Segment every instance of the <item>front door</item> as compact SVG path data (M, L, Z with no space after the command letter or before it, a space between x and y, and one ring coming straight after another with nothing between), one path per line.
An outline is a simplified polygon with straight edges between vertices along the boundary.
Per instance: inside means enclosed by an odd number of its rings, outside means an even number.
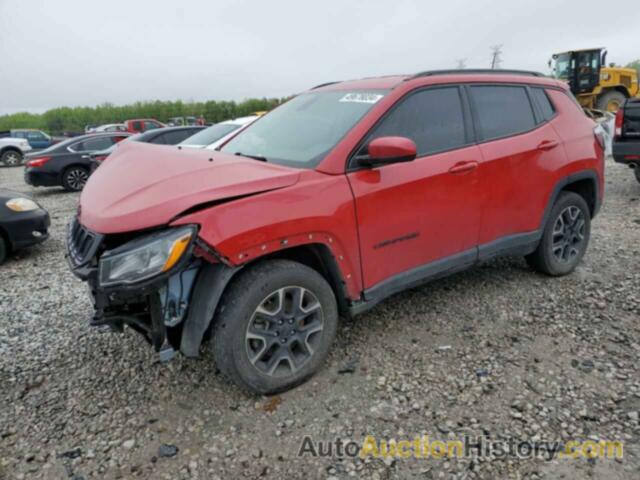
M472 263L477 257L477 245L481 213L480 188L476 168L481 161L479 148L472 143L470 134L465 127L466 110L463 106L460 89L456 86L423 89L410 94L399 101L365 139L357 155L366 155L366 145L375 138L386 136L402 136L412 139L416 143L418 155L414 161L388 165L376 168L358 168L347 174L355 199L360 242L364 287L371 292L381 289L387 293L401 289L430 275Z

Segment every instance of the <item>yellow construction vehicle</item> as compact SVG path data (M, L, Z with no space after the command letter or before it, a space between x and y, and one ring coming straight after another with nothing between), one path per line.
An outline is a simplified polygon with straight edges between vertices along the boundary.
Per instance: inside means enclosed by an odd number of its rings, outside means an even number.
M554 54L549 62L554 77L568 82L571 90L584 108L613 112L617 111L626 98L634 97L639 94L638 75L635 69L618 67L606 67L606 60L607 51L603 48L587 49L563 52Z

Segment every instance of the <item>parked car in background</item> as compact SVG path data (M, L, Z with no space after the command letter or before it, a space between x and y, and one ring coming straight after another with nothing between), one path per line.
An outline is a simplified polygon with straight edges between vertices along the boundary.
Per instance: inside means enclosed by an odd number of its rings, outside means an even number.
M191 148L207 148L214 149L216 148L237 133L243 128L245 128L259 118L259 115L251 115L253 116L242 117L235 119L221 122L213 125L199 132L180 143L180 146Z
M165 127L166 125L154 119L131 119L133 120L128 120L123 123L127 131L133 133L138 133L143 132L154 129L161 128Z
M0 137L0 165L5 166L16 166L21 164L25 154L32 150L32 148L26 139L9 137Z
M32 149L42 149L47 148L56 143L59 140L54 139L40 130L30 129L12 129L12 130L0 132L0 138L5 137L9 137L25 139L28 141Z
M627 99L616 114L615 125L615 130L612 151L614 160L619 163L625 164L633 168L636 179L640 182L640 99Z
M20 193L0 188L0 264L2 264L8 254L19 249L40 243L48 238L48 228L50 224L49 213L28 196Z
M553 277L572 273L588 249L591 221L602 204L604 188L604 139L598 126L586 116L565 83L529 72L460 70L428 72L325 84L292 98L226 142L218 151L125 144L90 179L81 197L77 215L70 223L67 248L72 272L88 283L95 311L91 324L121 329L127 324L145 336L165 360L180 351L187 356L198 356L203 339L209 336L215 367L245 390L261 394L277 393L304 382L319 369L330 350L341 315L347 318L366 311L393 294L501 255L523 255L533 269Z
M61 186L68 191L81 191L90 175L91 164L90 153L107 148L127 138L130 134L126 132L118 133L101 133L84 135L63 141L45 150L26 156L26 160L24 176L26 183L33 186L43 186L48 187Z
M166 127L145 132L133 135L127 138L126 143L131 141L165 145L175 145L196 133L201 131L206 127L200 126L188 126L184 127ZM106 149L94 152L90 154L91 165L90 172L93 172L116 148L119 144L115 144Z

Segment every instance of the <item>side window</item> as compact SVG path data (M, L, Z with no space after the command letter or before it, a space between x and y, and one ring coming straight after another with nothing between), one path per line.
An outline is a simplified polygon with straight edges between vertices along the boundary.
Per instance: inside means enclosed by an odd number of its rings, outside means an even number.
M416 144L418 157L437 152L460 147L466 144L463 108L458 87L429 88L412 94L399 102L373 131L366 140L365 145L375 138L386 136L402 136L412 139Z
M150 121L145 121L144 124L144 131L146 131L159 128L160 126L160 125L154 122Z
M142 131L142 122L138 121L134 121L133 123L132 121L132 129L137 132Z
M519 134L533 129L536 125L533 110L525 87L515 86L482 85L482 86L470 86L471 98L479 125L480 136L484 140L489 140Z
M45 137L41 132L37 131L29 131L31 132L27 132L27 138L30 140L40 141L41 140L45 140Z
M555 109L543 88L531 88L530 90L532 94L534 100L537 105L543 120L547 121L551 119L555 114Z
M180 130L168 132L164 134L165 143L169 145L175 145L181 142L195 133L195 130L184 129L186 130Z
M106 149L112 146L113 142L111 137L100 137L86 140L73 145L71 148L77 152L90 151L94 151Z
M167 134L156 134L149 137L148 143L157 144L167 144L166 137Z

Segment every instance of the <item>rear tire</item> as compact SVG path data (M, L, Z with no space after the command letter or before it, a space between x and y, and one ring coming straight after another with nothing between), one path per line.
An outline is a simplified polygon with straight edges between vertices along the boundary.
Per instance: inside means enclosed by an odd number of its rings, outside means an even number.
M302 264L286 260L272 260L259 264L240 273L232 281L220 302L213 330L212 350L216 364L224 376L249 392L260 394L271 394L284 391L303 383L319 369L328 355L336 333L338 321L338 312L335 296L327 281L316 271Z
M536 250L526 257L528 264L536 270L551 276L561 276L571 273L579 263L586 251L590 236L590 221L591 217L589 208L584 198L576 193L566 191L561 193L552 209L544 229L541 240Z
M3 165L8 167L17 166L21 165L23 160L23 154L16 150L6 150L0 157L0 161Z
M637 164L635 168L633 169L634 171L635 176L636 180L640 183L640 164Z
M606 111L615 113L621 106L627 97L622 93L616 90L611 90L601 95L598 99L596 105L598 110Z
M89 176L88 170L83 167L77 166L73 166L68 168L63 172L62 179L62 186L66 191L75 192L81 191L84 187Z

